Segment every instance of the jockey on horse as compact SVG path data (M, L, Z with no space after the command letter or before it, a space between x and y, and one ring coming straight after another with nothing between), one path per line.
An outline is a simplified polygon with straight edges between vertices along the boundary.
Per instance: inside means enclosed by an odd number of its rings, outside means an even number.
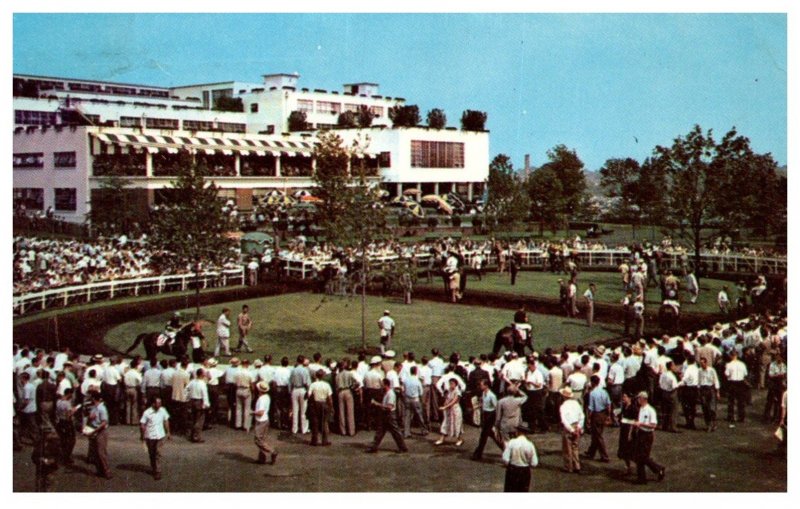
M182 326L181 321L181 316L180 312L175 312L165 327L165 330L159 336L156 343L159 347L165 344L173 345L175 341L175 336Z

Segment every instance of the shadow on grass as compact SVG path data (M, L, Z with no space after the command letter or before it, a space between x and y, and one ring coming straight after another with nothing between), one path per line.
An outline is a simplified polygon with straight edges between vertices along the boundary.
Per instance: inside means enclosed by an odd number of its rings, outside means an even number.
M120 470L140 473L151 474L152 472L149 466L141 464L120 464L115 467Z
M311 329L278 329L270 332L269 337L278 339L283 342L330 342L335 340L334 336L328 332Z
M217 454L224 457L226 459L231 461L235 461L240 463L251 464L255 464L255 458L252 456L248 456L241 453L227 452L218 452Z

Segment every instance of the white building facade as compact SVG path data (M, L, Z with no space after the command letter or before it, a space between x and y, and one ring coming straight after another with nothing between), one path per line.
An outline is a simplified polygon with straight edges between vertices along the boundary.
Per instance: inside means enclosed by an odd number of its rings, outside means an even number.
M235 199L241 210L249 210L258 196L275 188L288 192L313 186L315 130L332 129L349 145L356 139L366 146L363 161L353 160L353 164L365 164L392 197L409 188L420 188L424 194L456 192L468 199L481 196L488 173L489 133L419 127L393 129L387 113L392 106L404 104L405 99L380 96L377 83L345 84L343 93L297 88L298 75L276 74L264 76L264 83L224 82L171 88L23 75L14 75L14 114L16 127L13 139L14 205L38 212L52 207L56 215L73 222L83 222L91 208L92 197L113 165L127 167L125 178L143 208L158 203L160 190L169 187L181 157L199 158L208 166L223 195ZM372 128L336 129L339 113L367 107L374 116ZM305 111L309 131L288 133L288 119L292 111ZM224 111L218 108L223 98L236 103L241 100L241 111Z

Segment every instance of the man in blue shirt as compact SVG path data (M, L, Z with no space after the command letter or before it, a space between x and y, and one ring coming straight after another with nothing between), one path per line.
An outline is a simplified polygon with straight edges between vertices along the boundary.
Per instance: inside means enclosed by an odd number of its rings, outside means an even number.
M481 461L483 451L488 439L491 438L503 452L504 449L503 445L498 439L495 431L496 417L496 413L498 402L496 395L489 389L490 383L488 380L484 379L479 382L481 393L481 433L478 445L471 458L476 461Z
M404 378L402 382L405 411L403 415L404 419L404 438L410 438L411 434L410 429L413 417L416 417L422 429L422 436L427 435L429 431L426 425L422 410L422 403L423 387L421 382L418 377L418 371L417 366L411 366L408 376Z
M107 449L108 437L108 425L109 417L107 409L99 392L93 392L92 397L93 405L89 414L88 425L94 430L88 435L89 441L89 445L88 456L89 460L95 464L98 476L108 479L112 479L108 459Z
M588 405L591 439L590 447L585 455L592 460L598 450L600 454L600 462L606 463L610 461L603 435L604 429L611 416L611 400L606 390L600 386L600 378L594 374L591 378L592 389L588 398Z

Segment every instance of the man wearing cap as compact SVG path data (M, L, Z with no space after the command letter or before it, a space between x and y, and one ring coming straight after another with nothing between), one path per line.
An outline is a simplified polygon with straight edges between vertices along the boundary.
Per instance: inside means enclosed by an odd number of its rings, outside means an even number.
M329 430L329 425L328 421L333 408L332 397L333 392L329 383L323 380L325 373L321 368L315 372L315 381L310 384L308 391L308 410L310 421L312 436L311 445L314 446L320 445L319 437L321 436L321 446L329 446L331 443L328 438Z
M278 454L269 443L267 439L269 427L269 412L270 406L269 385L264 381L260 381L256 386L259 396L257 400L254 412L255 420L255 434L254 441L259 451L257 462L259 464L266 464L268 454L270 457L270 463L274 464Z
M219 400L221 380L224 374L218 367L218 361L214 358L208 358L204 363L204 370L207 381L207 390L210 404L204 426L205 430L211 429L212 425L216 424L219 411Z
M230 364L224 371L224 384L227 406L228 404L228 423L231 427L235 427L236 403L236 390L235 377L240 369L240 361L238 357L234 357L230 360Z
M210 405L209 397L206 379L206 374L202 368L198 368L195 373L195 377L190 381L185 390L190 408L192 421L190 436L190 441L197 443L205 442L202 438L202 431L204 427L205 414Z
M389 310L384 310L383 315L377 322L380 333L380 350L383 354L386 350L391 348L392 339L395 333L396 327L395 321L391 318Z
M663 480L665 473L665 468L654 461L651 457L651 453L654 437L654 433L658 423L657 414L653 407L648 403L648 395L646 391L643 391L638 394L638 400L640 408L637 421L633 424L637 430L635 442L634 459L637 466L637 484L646 484L647 482L645 467L649 468L653 473L657 474L659 480Z
M568 386L561 389L561 394L564 399L559 410L560 418L562 426L562 452L565 471L569 473L580 473L581 469L581 465L579 456L580 438L583 433L585 417L583 410L579 402L575 399L571 388Z
M292 369L289 366L289 358L284 356L280 362L280 366L276 366L273 376L272 383L270 388L272 392L271 401L271 408L273 411L273 427L278 429L289 430L291 426L290 423L291 397L289 387L290 377Z
M385 378L384 373L381 368L381 356L373 356L370 360L370 369L364 374L364 402L365 408L367 429L370 430L376 429L380 416L375 406L370 403L374 400L377 401L381 400L382 396L383 379Z

